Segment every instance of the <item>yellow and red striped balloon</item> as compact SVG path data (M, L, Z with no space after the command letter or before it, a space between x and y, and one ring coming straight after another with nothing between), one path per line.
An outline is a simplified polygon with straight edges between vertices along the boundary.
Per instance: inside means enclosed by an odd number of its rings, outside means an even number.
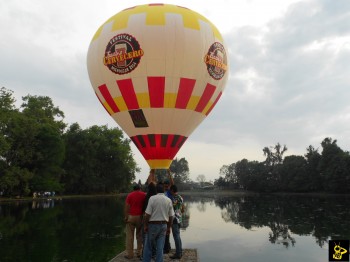
M168 168L179 150L189 136L211 111L221 96L228 76L228 68L227 51L221 35L215 26L207 19L201 15L184 7L166 4L150 4L132 7L119 12L104 23L96 32L90 44L87 59L87 63L90 80L97 97L106 110L133 141L151 168L159 169Z

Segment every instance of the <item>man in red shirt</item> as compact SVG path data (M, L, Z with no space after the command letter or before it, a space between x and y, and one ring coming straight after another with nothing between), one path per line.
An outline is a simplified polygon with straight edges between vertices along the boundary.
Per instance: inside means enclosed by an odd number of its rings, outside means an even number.
M136 184L133 187L134 191L129 194L128 195L125 202L125 210L124 210L126 226L126 250L127 254L125 258L132 259L134 255L133 253L134 235L136 229L137 249L137 256L140 257L142 252L142 210L146 195L146 193L140 190L140 185Z

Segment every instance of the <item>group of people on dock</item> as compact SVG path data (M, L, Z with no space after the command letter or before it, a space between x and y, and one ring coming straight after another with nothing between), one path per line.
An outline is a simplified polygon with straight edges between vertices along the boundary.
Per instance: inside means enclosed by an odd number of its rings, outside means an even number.
M180 228L182 216L184 209L183 199L178 193L177 185L175 185L169 169L167 171L167 180L157 182L154 169L152 169L147 180L147 193L143 192L139 184L135 184L131 193L127 197L125 201L125 206L126 238L126 254L125 258L130 259L134 258L134 235L136 231L137 247L137 255L143 262L150 262L153 257L156 262L163 262L163 253L169 253L171 249L170 244L170 231L174 238L176 253L170 256L171 259L180 259L182 256L182 243L180 235Z

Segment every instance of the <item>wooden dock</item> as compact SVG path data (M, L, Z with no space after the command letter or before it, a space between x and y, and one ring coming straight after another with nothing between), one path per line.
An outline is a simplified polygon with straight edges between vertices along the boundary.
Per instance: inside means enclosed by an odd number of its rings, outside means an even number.
M199 260L197 254L197 249L184 249L183 251L183 255L181 259L170 259L170 255L171 257L175 252L175 250L173 249L168 253L170 254L164 254L163 256L164 262L176 261L177 262L179 261L184 262L199 262ZM123 251L114 258L108 262L138 262L142 261L136 256L135 255L133 259L128 259L124 257L126 255L126 251ZM136 255L136 250L134 252Z

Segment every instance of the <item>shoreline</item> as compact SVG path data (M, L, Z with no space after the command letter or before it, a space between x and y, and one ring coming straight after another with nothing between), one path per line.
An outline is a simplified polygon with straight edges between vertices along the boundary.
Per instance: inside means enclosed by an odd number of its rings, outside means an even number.
M298 193L294 192L275 192L271 193L246 191L238 190L223 190L197 191L191 190L193 191L186 191L178 192L182 195L189 196L202 196L206 197L225 196L255 196L264 195L287 196L307 196L318 197L327 196L327 197L331 196L335 197L336 196L350 196L350 194L339 194L323 192ZM49 200L53 199L54 200L58 200L76 198L83 198L106 197L125 197L128 193L119 193L115 194L103 194L81 195L57 195L49 197L43 197L37 198L29 197L15 197L11 198L5 197L0 197L0 203L22 201L30 201L37 200L35 201Z

